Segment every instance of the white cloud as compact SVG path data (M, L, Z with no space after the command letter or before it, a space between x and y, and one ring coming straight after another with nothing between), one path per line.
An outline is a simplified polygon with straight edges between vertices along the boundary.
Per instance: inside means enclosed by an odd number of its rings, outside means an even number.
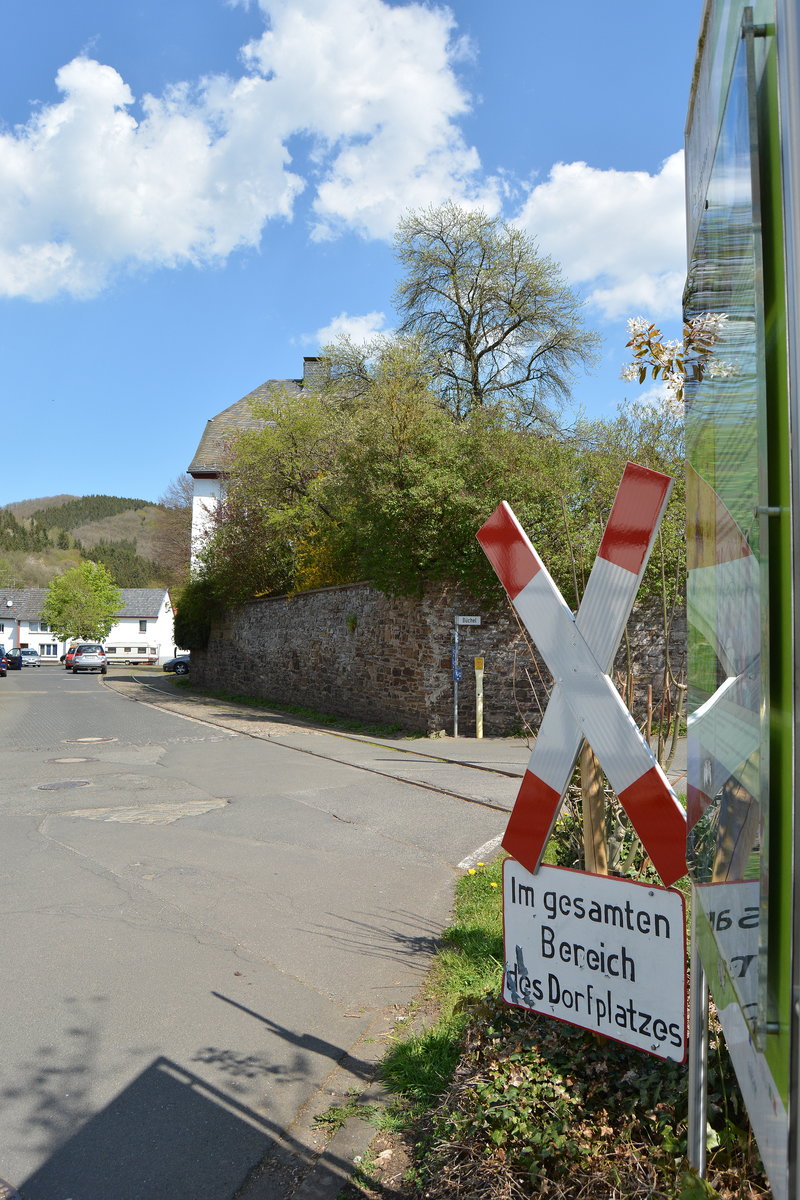
M654 318L674 317L679 310L686 267L683 152L679 152L666 159L658 173L596 169L582 162L555 164L547 180L532 188L517 222L538 242L540 249L560 263L570 283L586 285L589 299L607 319L643 312Z
M328 325L320 329L306 340L313 342L322 347L341 337L346 337L357 343L364 343L377 335L389 332L385 327L386 318L384 312L372 312L361 315L351 315L344 311L331 320Z
M307 187L313 196L314 237L329 237L346 227L370 237L388 237L403 209L448 199L498 208L495 183L481 179L478 153L466 144L457 124L470 105L453 69L464 48L456 39L450 11L419 4L390 5L382 0L260 0L270 28L242 51L247 73L237 80L222 76L173 86L160 97L142 97L140 120L133 115L135 97L114 68L82 56L62 67L55 79L63 99L40 108L27 124L0 136L0 294L44 299L62 292L84 297L101 291L115 270L127 265L166 266L222 260L238 247L257 246L268 220L291 217L297 195ZM312 150L301 166L290 157L297 134Z
M332 238L347 229L372 238L390 237L403 210L448 200L498 213L509 181L483 175L477 151L465 141L459 124L471 107L455 69L466 52L449 9L426 3L389 3L385 0L258 0L268 27L241 51L245 69L239 78L220 76L172 86L160 96L137 97L114 68L83 56L63 66L55 79L62 98L38 108L26 124L0 134L0 295L45 299L63 292L77 296L97 295L119 269L223 262L236 248L257 247L269 221L291 219L300 192L308 194L314 239ZM584 163L556 164L547 179L531 189L518 220L608 318L642 311L657 318L677 311L684 274L683 162L677 153L655 174L595 169Z
M56 81L64 100L44 108L24 127L0 138L0 292L42 299L62 291L89 296L101 290L113 268L127 262L158 266L225 258L236 246L257 244L265 220L288 215L302 181L286 169L288 156L280 139L259 121L259 92L266 82L250 78L222 87L212 81L191 97L188 87L175 87L161 98L145 97L140 122L127 111L134 98L116 70L82 57L60 69Z

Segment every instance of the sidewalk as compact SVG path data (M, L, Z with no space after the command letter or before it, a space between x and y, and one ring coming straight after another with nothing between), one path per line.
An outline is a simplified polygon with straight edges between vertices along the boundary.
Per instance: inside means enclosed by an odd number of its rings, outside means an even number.
M315 735L367 747L382 747L399 755L406 755L408 762L432 760L521 779L527 766L534 740L520 737L460 737L440 736L418 737L411 736L383 737L334 729L286 714L184 692L176 688L174 679L158 675L148 678L132 674L124 689L131 697L162 705L185 716L193 716L239 733L279 740L290 739L297 735ZM678 792L684 791L687 760L686 737L680 739L668 775ZM109 676L107 685L115 685L114 676ZM654 738L651 743L654 752L656 747Z

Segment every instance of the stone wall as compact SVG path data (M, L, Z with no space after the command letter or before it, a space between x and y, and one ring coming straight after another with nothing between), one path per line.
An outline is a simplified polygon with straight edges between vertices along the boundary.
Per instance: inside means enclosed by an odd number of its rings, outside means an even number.
M192 651L192 678L202 686L306 706L315 710L376 723L392 723L407 731L452 733L454 703L451 658L455 615L481 615L481 626L459 626L459 663L463 672L459 692L459 734L473 736L475 731L475 689L474 656L484 657L484 734L495 737L537 727L552 683L546 669L534 655L508 604L491 613L452 586L429 587L422 598L389 598L366 583L307 592L297 596L259 599L231 613L213 630L207 651ZM649 682L660 698L663 674L663 634L659 638L658 623L639 616L631 626L639 716ZM682 621L673 638L673 664L679 669L685 661L685 626ZM625 672L623 649L616 665Z

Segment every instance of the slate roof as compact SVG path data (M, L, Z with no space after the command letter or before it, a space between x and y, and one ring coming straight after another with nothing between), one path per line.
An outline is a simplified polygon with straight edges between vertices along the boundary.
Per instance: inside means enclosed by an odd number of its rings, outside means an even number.
M226 464L226 448L232 436L240 431L261 429L263 420L253 415L251 406L253 401L267 399L271 392L278 391L296 393L301 390L303 381L295 379L275 379L267 381L208 421L192 461L186 471L192 475L223 472Z
M49 589L44 588L13 589L0 587L0 622L5 617L9 619L32 620L38 620Z
M48 592L46 588L13 589L0 587L0 623L3 618L17 620L38 620ZM128 617L141 619L156 618L160 611L166 591L162 588L120 589L123 600L123 607L117 614L118 618Z
M159 614L166 592L163 588L141 588L137 589L120 589L125 607L117 614L117 618L156 618Z

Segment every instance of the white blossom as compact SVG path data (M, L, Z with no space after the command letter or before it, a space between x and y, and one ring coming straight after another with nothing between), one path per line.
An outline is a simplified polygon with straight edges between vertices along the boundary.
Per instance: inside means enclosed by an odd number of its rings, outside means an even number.
M722 313L716 314L710 313L706 313L701 316L693 318L688 324L690 329L694 334L705 333L718 337L725 325L728 319L728 313Z
M707 377L717 379L728 379L734 377L737 373L736 367L734 363L712 359L709 362L705 372Z
M650 327L650 323L642 316L628 319L627 324L628 330L631 337L646 333Z

